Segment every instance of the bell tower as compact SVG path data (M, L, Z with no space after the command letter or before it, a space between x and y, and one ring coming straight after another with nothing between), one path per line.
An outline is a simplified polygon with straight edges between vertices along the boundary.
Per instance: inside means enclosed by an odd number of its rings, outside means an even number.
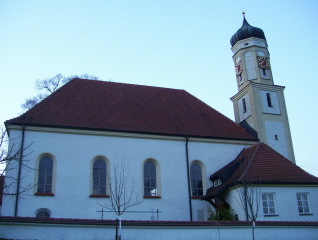
M243 11L243 22L242 26L232 37L230 41L231 43L236 77L236 81L238 89L238 93L231 98L234 106L235 121L243 127L252 135L270 146L291 161L295 163L295 159L285 101L283 92L285 87L274 85L270 62L270 56L266 39L263 30L259 28L251 26L247 21Z

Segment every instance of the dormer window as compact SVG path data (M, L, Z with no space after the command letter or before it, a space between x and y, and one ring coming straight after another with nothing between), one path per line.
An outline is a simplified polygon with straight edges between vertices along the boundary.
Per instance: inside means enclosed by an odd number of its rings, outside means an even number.
M213 187L214 187L218 186L222 184L222 179L220 178L216 179L213 181Z

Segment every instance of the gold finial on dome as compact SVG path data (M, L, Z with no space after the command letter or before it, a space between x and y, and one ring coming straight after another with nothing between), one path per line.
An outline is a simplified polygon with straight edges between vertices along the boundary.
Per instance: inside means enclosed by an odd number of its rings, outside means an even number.
M242 12L243 16L245 16L245 11Z

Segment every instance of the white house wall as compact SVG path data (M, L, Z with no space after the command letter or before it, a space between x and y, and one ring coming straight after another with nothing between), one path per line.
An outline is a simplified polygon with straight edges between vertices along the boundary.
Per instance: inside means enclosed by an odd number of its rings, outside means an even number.
M55 165L55 178L53 182L53 190L54 196L35 196L36 187L25 194L19 199L18 210L18 216L25 216L34 217L38 209L43 208L49 209L53 218L85 218L100 219L102 214L98 212L103 208L99 204L109 204L109 198L96 198L88 197L91 193L91 164L94 158L100 156L105 157L109 164L106 166L110 169L114 166L114 162L119 160L118 155L124 156L125 161L130 167L130 176L133 183L135 195L139 193L140 199L144 200L141 204L131 208L127 211L148 211L152 209L162 211L159 215L159 220L190 220L187 170L186 157L186 139L157 139L111 136L101 135L66 133L60 133L26 130L25 135L25 146L32 143L31 147L25 151L30 159L28 165L33 169L37 169L37 161L45 154L51 154ZM227 143L198 142L190 139L188 144L189 154L189 162L200 161L205 167L204 191L211 186L208 177L235 158L245 145L231 142ZM157 176L159 188L159 194L161 198L143 198L143 164L145 160L150 158L154 159L158 164L161 176ZM7 216L13 216L15 207L15 197L4 197L2 215ZM205 210L204 215L207 219L207 202L192 198L192 206L193 220L197 220L197 210ZM26 175L26 170L23 168L21 185L36 184L37 171L35 170ZM151 220L151 213L128 213L123 214L122 219ZM21 130L10 130L10 139L14 139L16 146L20 146L21 136ZM106 212L103 219L114 219L118 216L113 213ZM17 169L7 173L17 177Z
M260 193L274 193L274 199L276 212L276 216L265 216L263 212L263 208L262 199L260 195L259 209L257 221L318 221L318 190L317 192L318 186L300 186L294 185L282 186L284 185L276 186L270 186L266 187L261 185L257 191ZM239 220L246 220L245 211L242 209L238 192L240 188L235 188L225 194L226 199L234 211L235 214L238 214ZM309 200L311 215L303 215L299 214L296 196L296 193L309 193ZM253 205L256 206L256 203Z

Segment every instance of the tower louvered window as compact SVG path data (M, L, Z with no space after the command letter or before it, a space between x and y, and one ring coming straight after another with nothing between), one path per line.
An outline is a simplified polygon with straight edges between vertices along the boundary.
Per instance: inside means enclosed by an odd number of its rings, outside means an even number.
M247 109L246 106L246 101L244 97L242 100L243 109L243 113L245 113Z
M270 93L267 93L266 95L268 107L273 107Z

